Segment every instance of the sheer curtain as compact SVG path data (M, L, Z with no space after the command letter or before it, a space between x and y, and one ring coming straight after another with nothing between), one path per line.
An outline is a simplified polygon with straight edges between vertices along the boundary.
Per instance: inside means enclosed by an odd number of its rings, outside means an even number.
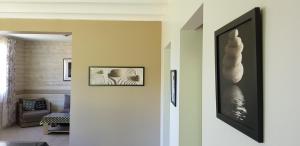
M11 124L15 123L16 119L16 101L14 97L15 81L15 68L14 64L15 58L15 45L16 41L12 39L8 39L3 37L0 37L0 128L6 127L11 125Z

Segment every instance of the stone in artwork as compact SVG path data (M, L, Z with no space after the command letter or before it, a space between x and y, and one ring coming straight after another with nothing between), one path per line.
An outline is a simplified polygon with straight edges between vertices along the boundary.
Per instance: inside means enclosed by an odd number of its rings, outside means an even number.
M243 45L242 41L240 37L238 37L238 31L239 30L235 29L231 31L228 36L228 40L226 45L224 49L225 52L222 61L222 71L224 78L233 83L237 83L241 80L243 76L244 70L242 62L242 57Z

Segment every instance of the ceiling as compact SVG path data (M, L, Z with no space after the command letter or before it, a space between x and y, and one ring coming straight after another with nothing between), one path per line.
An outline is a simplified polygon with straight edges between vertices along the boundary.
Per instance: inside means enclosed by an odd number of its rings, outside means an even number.
M44 34L24 33L10 32L4 31L0 31L0 36L4 36L6 37L19 39L23 40L32 41L55 41L68 42L72 42L72 35L70 34L62 34L64 33L58 34Z
M79 19L102 20L131 20L154 21L161 21L164 13L167 2L167 0L0 0L0 18L26 18L49 19Z

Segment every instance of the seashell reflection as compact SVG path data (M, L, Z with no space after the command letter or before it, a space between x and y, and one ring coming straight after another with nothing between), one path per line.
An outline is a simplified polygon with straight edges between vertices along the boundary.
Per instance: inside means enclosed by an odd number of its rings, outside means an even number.
M243 94L241 90L237 85L233 85L226 89L222 96L221 103L222 101L222 110L224 113L224 114L232 117L238 120L242 121L246 119L247 114L247 110L245 106L245 99Z

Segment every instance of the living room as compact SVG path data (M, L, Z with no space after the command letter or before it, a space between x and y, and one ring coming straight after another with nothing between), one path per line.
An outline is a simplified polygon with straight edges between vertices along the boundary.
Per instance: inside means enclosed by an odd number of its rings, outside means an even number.
M67 146L69 142L69 129L70 107L71 81L72 45L72 33L47 33L11 32L1 31L1 50L3 55L1 58L3 63L7 62L7 65L0 66L3 71L1 77L2 83L6 82L6 92L4 89L1 95L2 97L1 105L3 110L2 112L1 123L2 128L0 132L0 139L4 141L44 141L52 145L58 145ZM51 122L48 120L55 120L55 122ZM4 75L7 71L7 76ZM8 82L4 80L9 79Z
M15 32L72 32L72 79L70 128L69 145L74 146L223 146L299 146L300 117L296 114L300 112L299 103L300 59L299 38L300 27L299 10L300 0L275 1L269 0L153 0L9 0L0 0L0 29ZM254 119L250 125L256 128L241 124L231 118L233 111L225 120L221 118L219 95L221 69L219 60L223 60L221 50L229 47L217 47L219 42L225 42L227 37L237 42L240 38L245 46L241 58L239 49L236 61L239 67L238 73L244 77L251 71L258 69L259 83L247 88L246 92L256 94L250 89L259 89L261 96L240 96L240 92L235 92L239 96L238 100L225 100L224 104L233 102L239 110L245 112L243 105L247 99L251 100L250 106L252 113L249 119ZM132 87L111 86L89 86L89 66L143 66L145 70L145 86ZM249 12L257 12L259 8L260 14L249 17L243 17L243 23L232 24ZM246 55L247 50L259 50L258 56ZM191 41L197 45L197 53L189 51L195 47L189 47ZM58 134L49 134L49 140L54 142ZM253 136L257 135L258 142L246 135L245 131ZM251 66L245 64L245 60L253 58ZM38 127L39 135L44 135L42 127ZM236 31L236 27L242 27L244 32ZM172 75L172 86L170 79L170 70L174 71ZM32 131L27 131L19 135L28 135ZM50 142L50 146L60 146L59 141L56 145ZM242 48L240 42L238 46L229 48ZM216 32L225 26L226 30ZM218 37L223 36L223 41L219 41ZM232 109L231 104L225 111ZM191 35L196 30L195 38ZM231 81L225 81L231 86ZM192 27L185 27L190 23ZM194 74L199 78L192 78ZM196 95L194 91L202 93ZM241 73L242 66L245 72ZM227 55L224 60L229 60ZM1 65L6 65L0 60ZM234 90L239 91L234 85ZM6 106L0 109L8 109ZM244 116L238 120L244 120ZM259 98L259 102L254 101Z

